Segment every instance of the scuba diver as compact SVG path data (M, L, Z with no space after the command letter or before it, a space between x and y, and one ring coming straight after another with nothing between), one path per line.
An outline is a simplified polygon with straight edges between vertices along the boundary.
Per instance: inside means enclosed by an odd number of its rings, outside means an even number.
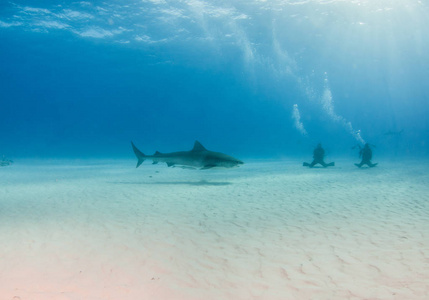
M370 167L374 167L379 163L373 163L371 162L372 156L372 151L369 144L367 142L362 149L359 144L360 151L359 152L359 157L363 158L359 164L355 163L356 166L360 168L361 167L365 164L369 166Z
M320 164L324 167L333 166L335 166L335 163L333 162L326 164L324 161L325 152L321 145L321 143L319 143L313 152L313 162L309 164L310 163L305 162L304 161L303 166L307 166L311 168L315 166L313 165Z

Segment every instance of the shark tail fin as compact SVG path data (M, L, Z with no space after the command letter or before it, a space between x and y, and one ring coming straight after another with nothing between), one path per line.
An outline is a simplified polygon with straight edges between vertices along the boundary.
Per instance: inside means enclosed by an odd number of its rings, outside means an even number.
M138 160L136 167L137 168L144 162L146 155L141 152L134 144L131 140L131 144L134 152Z

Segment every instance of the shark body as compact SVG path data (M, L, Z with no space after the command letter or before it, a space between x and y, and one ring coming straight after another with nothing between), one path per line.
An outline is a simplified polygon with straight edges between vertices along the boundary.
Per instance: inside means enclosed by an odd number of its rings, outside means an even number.
M156 151L154 155L145 155L131 142L133 150L138 160L136 167L137 168L147 159L152 160L154 165L160 162L165 162L170 167L178 166L186 168L201 169L208 169L216 167L232 168L243 164L243 162L231 156L218 152L208 151L200 142L196 141L195 142L193 149L189 151L183 151L167 153L161 153Z

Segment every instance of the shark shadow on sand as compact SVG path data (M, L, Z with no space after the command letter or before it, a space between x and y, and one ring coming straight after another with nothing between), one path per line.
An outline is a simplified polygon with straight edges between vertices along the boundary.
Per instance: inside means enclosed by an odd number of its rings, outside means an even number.
M147 182L136 182L126 181L110 182L108 183L117 184L142 185L180 185L201 186L224 186L233 184L230 182L210 182L205 180L201 180L199 181L169 181L161 182L163 181Z

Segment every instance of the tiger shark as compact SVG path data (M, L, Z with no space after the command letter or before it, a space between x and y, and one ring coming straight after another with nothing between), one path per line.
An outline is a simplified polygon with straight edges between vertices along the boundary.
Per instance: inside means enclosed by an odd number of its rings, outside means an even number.
M167 153L161 153L157 151L152 155L145 155L131 142L133 150L138 160L136 167L137 168L147 159L152 160L154 165L160 162L166 162L168 167L172 167L179 166L184 168L201 169L210 169L216 167L221 167L228 168L237 167L243 163L243 162L231 156L218 152L208 151L200 142L196 141L195 142L193 149L189 151L183 151Z

